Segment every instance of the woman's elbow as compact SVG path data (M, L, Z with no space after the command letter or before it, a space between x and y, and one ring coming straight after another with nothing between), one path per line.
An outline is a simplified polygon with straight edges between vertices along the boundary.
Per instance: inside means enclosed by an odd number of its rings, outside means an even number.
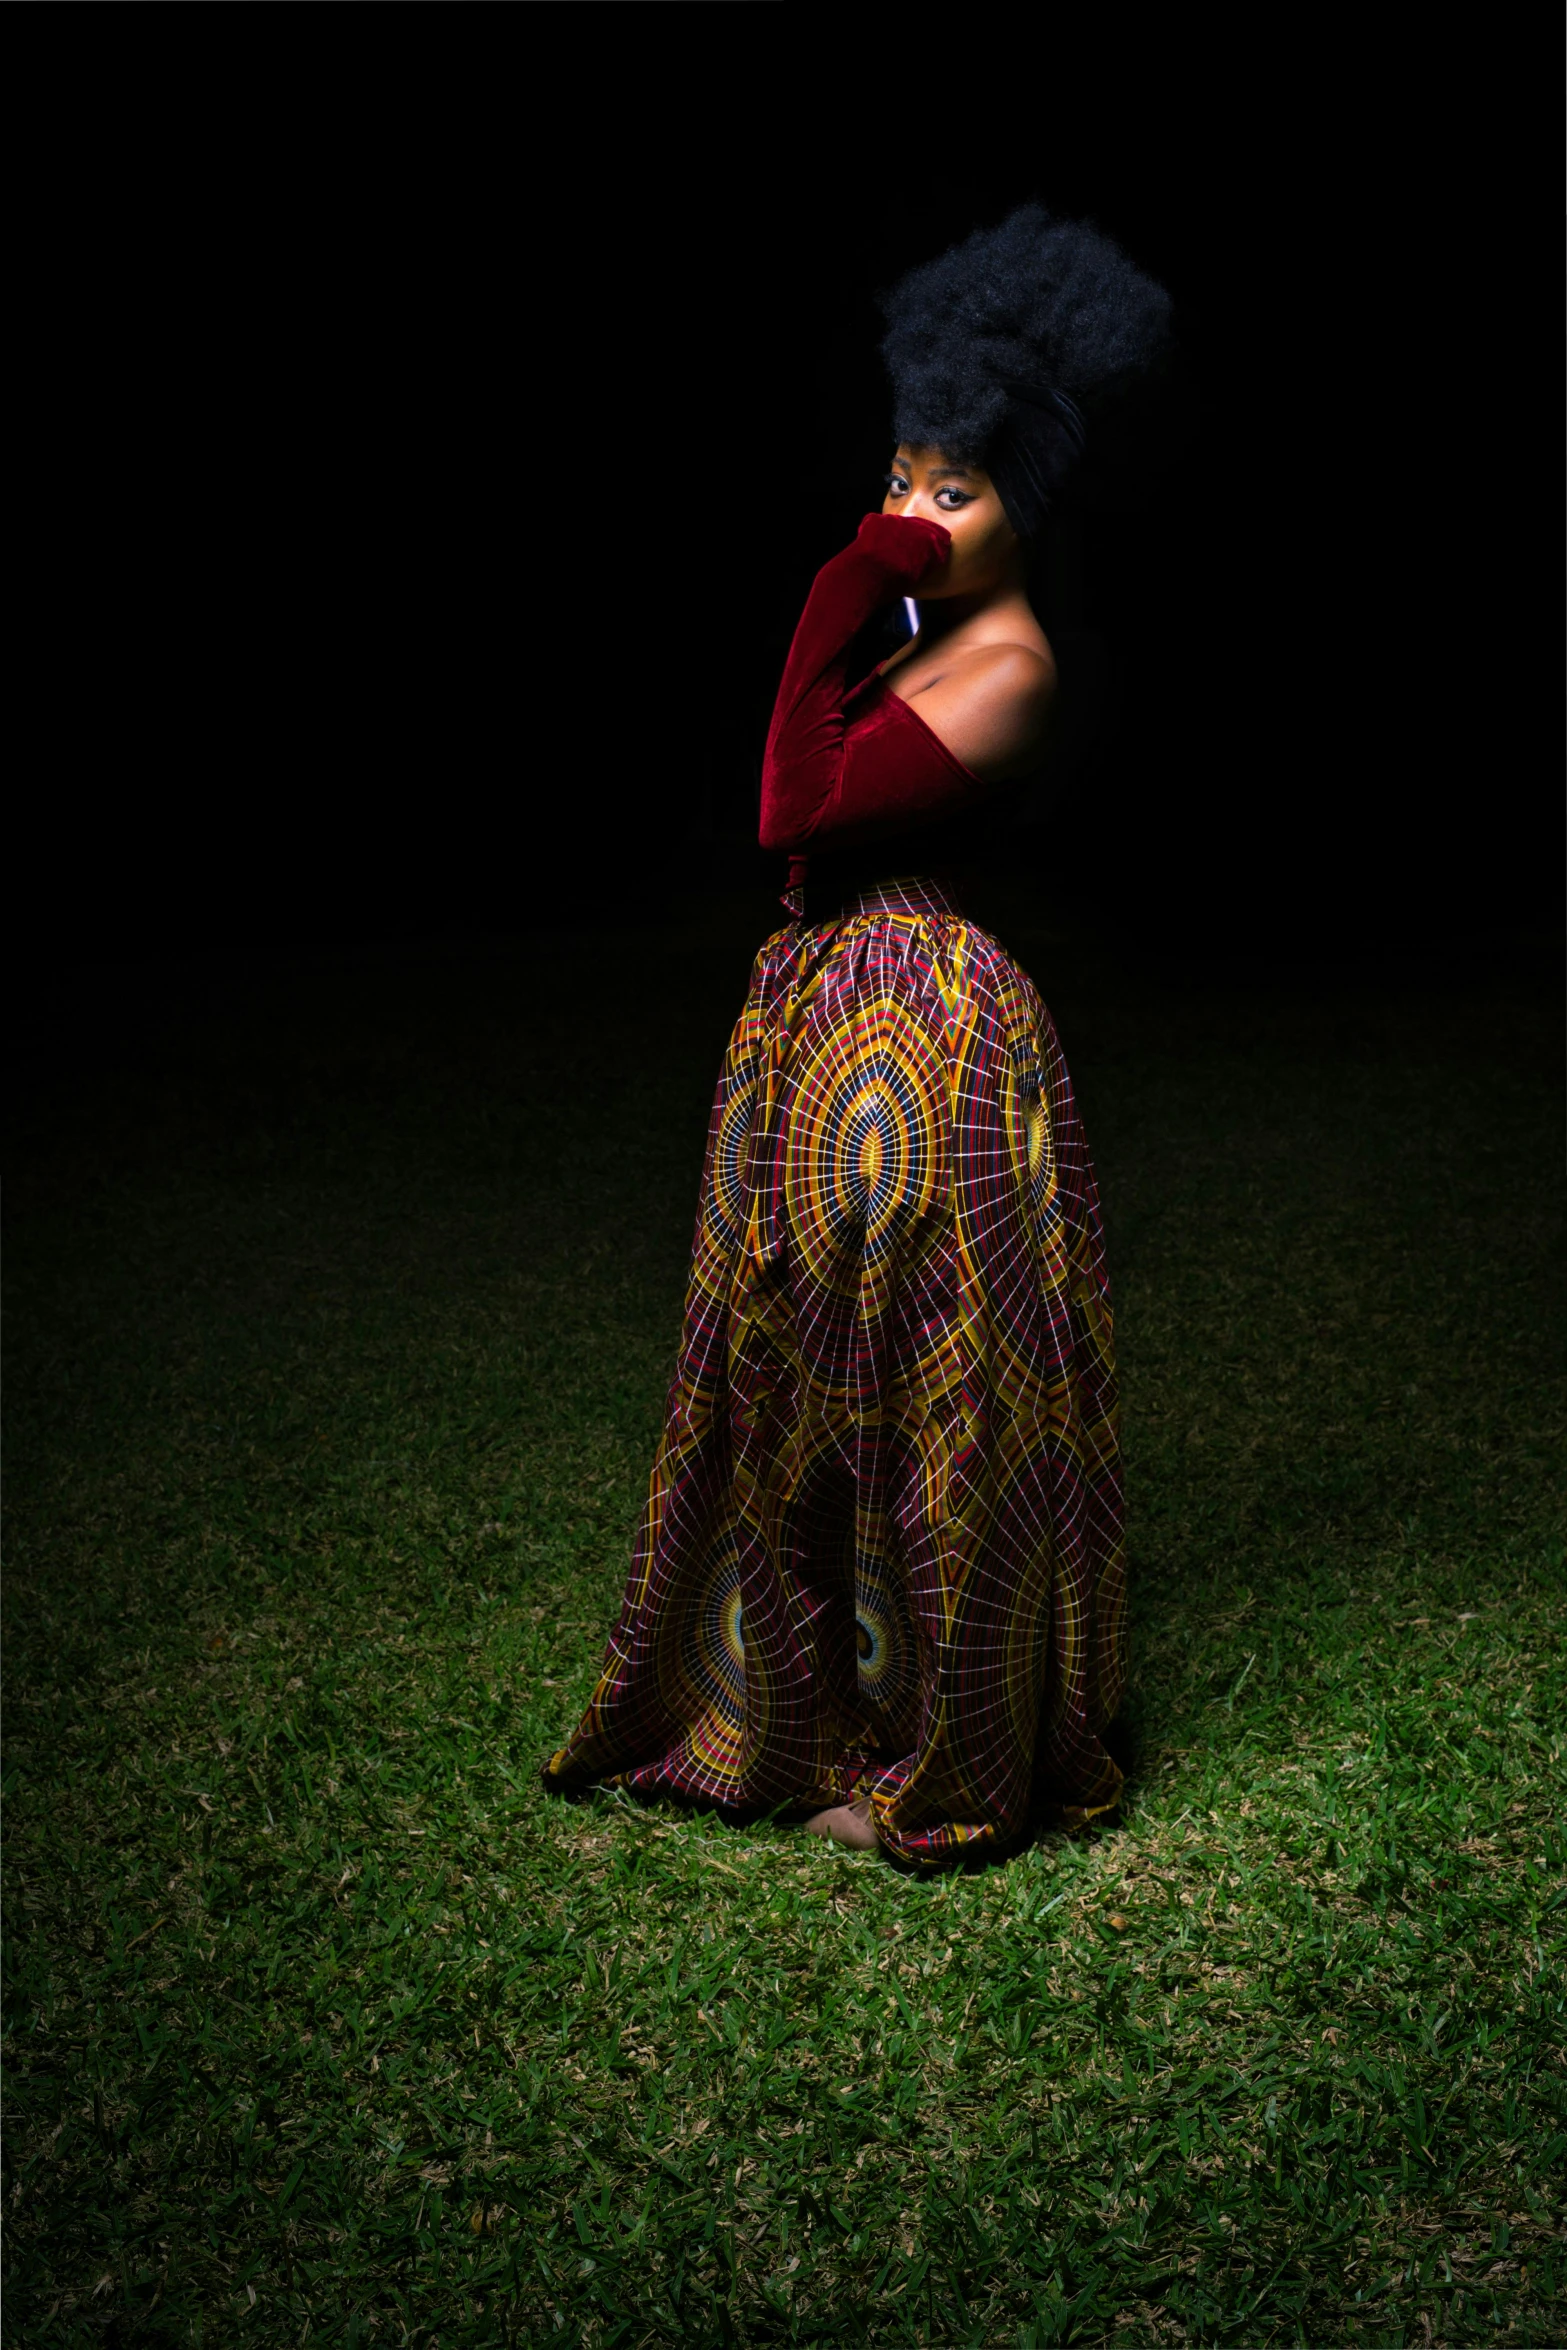
M802 854L810 847L813 835L819 830L823 809L819 804L807 810L779 795L775 799L764 792L759 821L759 844L764 852L776 854Z
M784 854L797 853L800 845L797 835L797 828L775 814L764 809L759 824L759 846L765 852L771 854Z

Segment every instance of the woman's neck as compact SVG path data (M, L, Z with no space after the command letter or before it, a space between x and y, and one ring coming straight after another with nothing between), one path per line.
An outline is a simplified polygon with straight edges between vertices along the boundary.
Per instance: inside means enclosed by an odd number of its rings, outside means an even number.
M999 587L970 596L933 599L919 603L919 648L933 650L938 644L953 652L992 643L1016 642L1043 647L1045 641L1038 619L1021 583L1009 582Z

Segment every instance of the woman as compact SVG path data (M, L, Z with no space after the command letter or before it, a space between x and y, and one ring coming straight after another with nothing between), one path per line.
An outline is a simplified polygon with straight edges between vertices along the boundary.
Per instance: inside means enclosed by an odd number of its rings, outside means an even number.
M1078 1819L1114 1806L1122 1778L1102 1739L1122 1691L1124 1579L1111 1327L1093 1172L1050 1018L1026 976L962 912L942 878L995 789L1040 763L1055 697L1055 662L1025 592L1030 546L1084 439L1080 402L1145 366L1165 334L1168 299L1096 231L1029 206L908 277L886 305L899 446L881 508L816 578L783 674L764 761L761 844L789 855L789 925L761 949L714 1103L681 1352L620 1620L587 1712L544 1776L558 1790L605 1782L732 1809L795 1811L814 1831L924 1867L1014 1846L1040 1808ZM905 598L918 605L918 633L892 661L851 683L854 649L870 622Z

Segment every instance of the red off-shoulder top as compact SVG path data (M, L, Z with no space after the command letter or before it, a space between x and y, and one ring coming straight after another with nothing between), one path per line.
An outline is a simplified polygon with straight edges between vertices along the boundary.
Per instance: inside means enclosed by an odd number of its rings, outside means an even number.
M851 689L846 679L853 640L879 609L918 590L946 562L951 534L934 522L877 513L864 517L855 540L818 572L790 647L768 735L762 778L760 844L766 850L790 853L790 888L804 884L812 852L838 852L928 827L970 810L987 792L986 785L948 750L925 722L874 673Z

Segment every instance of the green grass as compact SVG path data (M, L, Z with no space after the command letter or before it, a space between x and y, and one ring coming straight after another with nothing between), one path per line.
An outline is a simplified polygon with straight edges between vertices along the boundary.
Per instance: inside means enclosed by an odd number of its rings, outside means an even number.
M83 1065L13 1148L5 2018L8 2340L20 2343L1081 2343L1559 2343L1566 2335L1564 2043L1562 1419L1553 1030L1527 993L1224 997L1127 978L1067 939L1018 936L1057 1009L1104 1177L1124 1356L1134 1593L1130 1796L1102 1833L1053 1835L994 1871L919 1882L786 1831L539 1792L535 1770L585 1699L614 1609L671 1365L708 1095L757 926L736 908L700 927L423 960L362 957L215 981L210 1018L101 1003L143 1039L118 1067Z

